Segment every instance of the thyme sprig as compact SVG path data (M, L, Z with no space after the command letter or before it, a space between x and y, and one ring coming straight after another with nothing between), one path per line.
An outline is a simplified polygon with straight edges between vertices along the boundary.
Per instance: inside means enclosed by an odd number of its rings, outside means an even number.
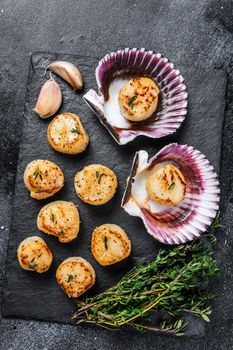
M169 333L179 335L183 334L188 322L184 316L187 312L208 322L212 311L209 302L214 295L202 286L206 286L209 280L217 277L219 272L211 250L206 245L203 237L189 244L177 246L170 248L161 248L155 260L149 263L141 262L129 272L114 286L108 289L104 292L91 297L86 297L82 300L77 301L78 308L73 318L77 324L82 323L89 323L115 330L127 325L142 331L148 330L156 332ZM162 312L172 318L170 322L162 320L158 327L151 325L150 319L153 312ZM212 240L214 229L221 227L219 213L205 237Z

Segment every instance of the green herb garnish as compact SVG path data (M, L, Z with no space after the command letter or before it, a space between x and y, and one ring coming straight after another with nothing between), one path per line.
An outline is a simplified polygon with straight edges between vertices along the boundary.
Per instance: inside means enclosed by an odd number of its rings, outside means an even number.
M175 186L175 182L174 181L169 185L168 190L172 190Z
M72 128L71 131L72 133L79 134L79 132L76 128Z
M32 258L29 264L29 268L32 269L34 269L37 265L38 264L33 264L33 263L35 259L35 258L36 257Z
M105 234L104 239L105 250L108 250L108 240Z
M74 278L74 276L73 275L69 275L67 281L67 283L70 283Z
M131 97L128 101L128 106L132 108L133 108L134 104L134 102L137 98L138 97L134 95L134 96Z
M39 171L37 169L33 174L35 179L38 177L39 173Z
M55 218L55 217L53 213L52 213L50 217L50 219L54 224Z
M72 318L78 323L89 323L115 330L127 325L135 328L140 331L151 331L178 335L183 335L186 327L189 322L189 318L185 318L185 314L190 314L194 317L198 317L207 322L212 311L209 305L209 301L213 298L213 294L203 287L207 285L208 281L217 277L219 272L211 250L206 242L209 237L212 242L213 232L214 228L220 225L218 216L208 232L189 244L176 246L171 248L161 248L158 253L154 261L148 263L142 262L137 265L129 272L115 285L104 292L91 297L85 297L80 301L77 302L77 311ZM162 322L154 325L151 316L152 312L162 312L164 315Z
M63 236L64 235L64 231L62 229L59 233L59 235Z
M98 184L100 184L102 176L105 176L105 174L101 173L101 175L99 171L96 171L96 176L98 179Z

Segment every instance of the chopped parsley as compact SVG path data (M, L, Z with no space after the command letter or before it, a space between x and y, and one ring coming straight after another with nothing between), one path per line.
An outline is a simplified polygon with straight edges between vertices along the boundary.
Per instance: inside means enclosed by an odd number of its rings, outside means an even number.
M134 104L135 99L136 101L137 96L135 95L133 96L130 98L129 98L128 102L128 106L132 108L133 108Z
M62 229L59 233L59 235L63 236L64 235L64 231Z
M169 185L168 190L172 190L175 186L175 182L174 181Z
M74 278L74 276L73 275L69 275L67 281L67 283L70 283Z
M108 240L105 234L104 239L104 241L105 249L108 250Z
M76 128L72 128L71 131L71 132L75 134L79 134L79 132Z

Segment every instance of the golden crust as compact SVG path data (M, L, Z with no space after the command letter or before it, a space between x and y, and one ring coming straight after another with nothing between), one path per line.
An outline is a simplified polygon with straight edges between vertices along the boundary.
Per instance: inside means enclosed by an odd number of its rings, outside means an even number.
M185 197L186 191L186 181L183 175L179 169L172 164L167 164L154 173L148 177L146 186L149 198L159 204L171 206L176 205L182 201Z
M49 248L43 239L37 236L32 236L23 240L20 244L17 250L18 261L20 265L24 270L33 271L40 273L46 272L50 268L53 258L52 254Z
M130 255L131 249L131 243L126 233L120 226L113 224L103 224L103 225L96 227L92 235L91 249L94 257L99 264L103 266L107 266L118 262L126 258Z
M152 116L152 114L156 111L158 103L158 99L159 89L153 80L149 78L145 77L138 77L130 80L120 89L118 99L121 111L121 112L126 119L137 122L145 120Z
M88 261L81 257L70 257L62 262L59 266L56 272L56 277L57 281L60 286L68 296L73 298L77 298L84 293L94 285L95 281L95 272L92 266Z
M64 184L64 176L60 168L54 163L50 161L46 160L34 160L28 164L24 172L24 181L25 185L30 192L32 198L39 200L47 198L52 196L62 188Z
M77 194L81 200L87 203L94 205L101 205L106 203L112 199L115 194L117 187L117 178L115 174L112 170L107 167L100 164L94 164L87 166L82 170L77 173L74 180L75 189Z
M72 202L62 201L55 201L48 204L43 207L40 211L37 218L37 223L38 229L47 234L56 236L61 243L67 243L73 240L77 237L79 231L80 225L80 219L78 210L76 206Z
M82 124L79 116L72 113L62 113L64 114L57 115L49 124L47 133L48 141L51 147L57 151L62 153L71 154L75 155L76 154L83 152L86 148L89 142L89 138L87 133Z

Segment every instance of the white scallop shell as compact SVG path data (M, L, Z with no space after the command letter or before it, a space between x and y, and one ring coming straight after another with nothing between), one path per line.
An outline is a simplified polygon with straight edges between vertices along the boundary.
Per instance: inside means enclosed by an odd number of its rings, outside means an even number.
M100 95L93 90L89 90L83 97L86 102L119 145L123 145L142 135L152 138L160 138L173 133L179 128L187 113L187 96L186 87L183 82L184 80L179 71L174 69L174 65L161 55L144 49L127 49L123 50L119 50L106 55L99 63L96 69L96 77L98 88ZM118 94L120 89L124 83L135 75L147 76L154 80L160 90L159 98L160 102L154 117L139 123L131 122L125 119L120 112L120 108L118 102ZM107 102L104 97L109 91L111 97Z

